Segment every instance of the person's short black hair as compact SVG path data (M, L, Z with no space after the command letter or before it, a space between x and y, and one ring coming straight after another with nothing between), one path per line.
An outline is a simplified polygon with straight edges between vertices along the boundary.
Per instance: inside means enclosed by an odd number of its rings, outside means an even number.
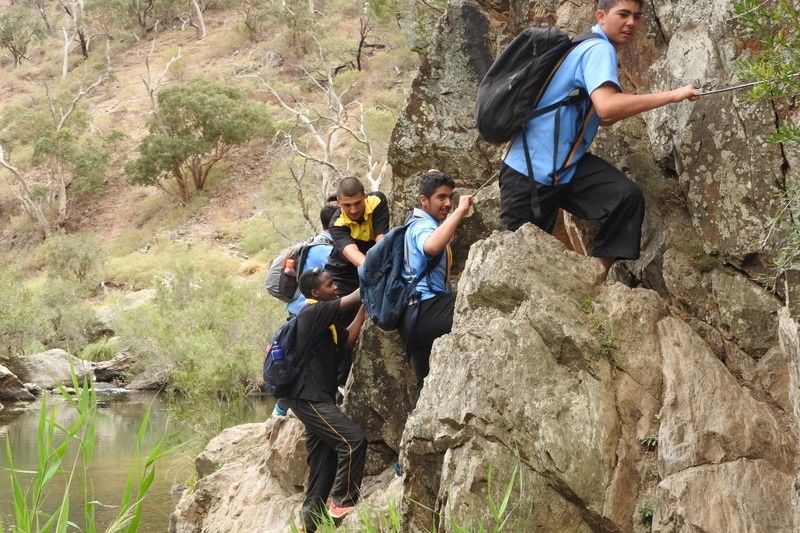
M614 8L621 0L598 0L598 4L597 9L601 11L607 12ZM640 8L644 8L643 0L631 0L638 4Z
M330 194L326 199L326 203L338 202L338 198L336 194Z
M337 198L344 196L349 197L356 196L360 194L365 194L365 189L363 184L355 177L346 177L342 179L337 188Z
M317 267L304 271L300 276L298 282L300 292L307 298L312 298L312 290L320 288L320 282L319 280L321 276L325 271L322 269Z
M320 211L320 221L322 225L323 230L327 230L330 226L333 221L333 216L339 209L337 206L328 204L322 207Z
M447 186L455 190L456 185L454 179L448 175L437 170L430 170L421 176L419 187L419 194L429 199L440 186Z

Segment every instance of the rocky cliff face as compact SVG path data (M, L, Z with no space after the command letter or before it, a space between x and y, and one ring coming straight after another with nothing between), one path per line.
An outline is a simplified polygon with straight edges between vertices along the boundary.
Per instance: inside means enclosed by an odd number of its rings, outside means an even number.
M487 517L490 499L499 500L510 485L514 507L504 531L644 531L651 527L640 519L652 514L652 532L788 532L800 529L796 482L800 378L797 303L783 297L797 293L797 280L774 295L756 281L781 230L771 226L785 182L797 180L796 152L764 142L779 122L793 119L789 108L744 102L735 92L659 109L616 125L597 138L594 151L624 169L645 191L648 203L642 259L615 266L607 283L598 284L599 267L584 255L592 226L565 218L556 239L528 226L514 233L497 232L497 185L480 192L475 214L464 223L455 243L460 274L454 330L435 343L430 376L416 408L409 416L402 353L396 334L366 328L348 389L347 410L367 432L371 445L365 508L381 511L392 498L399 504L405 531L430 531L434 522L446 531ZM476 85L498 51L522 26L547 21L576 34L590 26L593 9L587 2L450 1L435 49L426 59L405 112L395 130L392 156L395 179L392 192L395 220L414 204L417 174L433 167L454 174L463 188L477 187L498 170L499 149L479 141L471 121ZM282 531L298 504L304 457L296 419L230 429L211 444L200 462L202 478L173 515L171 531ZM726 3L677 1L646 4L647 25L634 46L621 52L621 75L626 92L647 92L689 83L710 87L730 84L730 63L744 52ZM405 475L391 483L390 465L400 455Z
M425 502L440 513L445 524L464 524L487 507L490 497L499 498L513 472L519 477L520 512L509 520L523 531L637 531L636 510L654 509L653 531L795 531L792 515L792 482L796 471L797 430L788 396L786 359L777 347L777 305L773 310L773 357L753 359L752 385L745 384L688 322L676 315L655 291L618 284L595 285L598 269L593 260L569 252L553 238L527 225L514 233L497 233L473 246L460 282L454 331L435 344L432 374L406 426L401 447L406 468L405 501ZM424 530L432 521L428 511L412 503L405 508L412 530ZM784 375L779 386L771 379Z

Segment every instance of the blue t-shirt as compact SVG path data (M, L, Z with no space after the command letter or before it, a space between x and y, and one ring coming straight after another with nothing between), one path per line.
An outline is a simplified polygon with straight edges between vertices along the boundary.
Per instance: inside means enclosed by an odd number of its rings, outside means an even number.
M410 283L418 274L424 270L428 262L433 256L426 255L423 249L425 242L439 226L438 222L431 216L419 208L415 208L412 215L414 220L407 230L405 238L406 250L404 265L404 274ZM452 288L447 282L448 254L446 249L445 254L430 273L422 278L416 289L420 296L420 301L426 300L442 293L451 292Z
M620 88L617 70L618 64L615 48L602 31L598 24L591 30L603 38L586 40L574 48L566 57L554 76L537 107L543 107L562 100L575 89L583 88L589 95L603 84L611 83ZM592 103L587 99L579 105L564 106L528 121L526 131L535 180L544 185L552 185L553 170L559 170L567 159L582 125L581 118ZM596 113L592 112L583 135L583 139L566 168L558 176L558 184L567 183L573 178L577 162L587 152L601 122ZM521 135L517 135L505 159L505 164L527 177L528 172ZM554 142L555 120L557 111L561 113L559 129L558 150L554 165Z
M332 245L319 244L311 247L308 252L301 274L306 271L316 267L317 268L324 269L333 247ZM289 314L294 315L302 308L305 303L306 299L301 293L293 300L286 304L285 308ZM320 235L326 235L330 240L330 234L324 230Z

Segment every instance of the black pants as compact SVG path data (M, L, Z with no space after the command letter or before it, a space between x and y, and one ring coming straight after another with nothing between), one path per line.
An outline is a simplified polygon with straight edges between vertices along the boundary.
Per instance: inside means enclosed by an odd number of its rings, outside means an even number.
M455 299L455 293L445 293L409 306L404 315L403 321L400 326L399 332L406 344L406 356L410 363L416 377L416 394L418 395L429 372L430 366L430 355L433 343L435 339L451 331L453 322Z
M607 257L617 259L637 259L640 252L641 228L644 217L645 202L640 188L613 165L587 152L579 161L575 175L569 183L553 187L542 185L503 164L500 176L501 204L501 224L503 228L514 231L527 222L531 222L549 233L553 231L559 207L581 219L600 220L600 225L594 237L591 255L595 257ZM539 218L534 217L531 196L537 195L541 212Z
M337 505L353 505L357 502L366 459L367 441L362 431L331 402L311 402L295 399L284 399L281 404L288 406L305 425L305 434L307 443L309 474L306 491L306 498L302 507L302 518L306 533L316 531L315 522L327 513L327 500L329 495Z

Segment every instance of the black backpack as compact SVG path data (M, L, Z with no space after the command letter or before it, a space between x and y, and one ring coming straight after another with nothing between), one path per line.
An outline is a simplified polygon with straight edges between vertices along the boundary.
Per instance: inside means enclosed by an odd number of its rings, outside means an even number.
M298 377L302 368L302 362L296 353L297 335L297 315L292 315L274 334L270 343L265 350L263 360L263 379L266 390L274 397L279 399L287 397ZM279 353L283 355L277 357Z
M475 112L476 128L483 139L494 144L501 144L510 140L523 129L528 120L558 107L587 98L586 93L568 95L564 100L534 111L553 76L570 50L585 39L601 37L593 33L585 33L572 39L564 32L552 26L526 28L508 45L491 66L478 87Z

